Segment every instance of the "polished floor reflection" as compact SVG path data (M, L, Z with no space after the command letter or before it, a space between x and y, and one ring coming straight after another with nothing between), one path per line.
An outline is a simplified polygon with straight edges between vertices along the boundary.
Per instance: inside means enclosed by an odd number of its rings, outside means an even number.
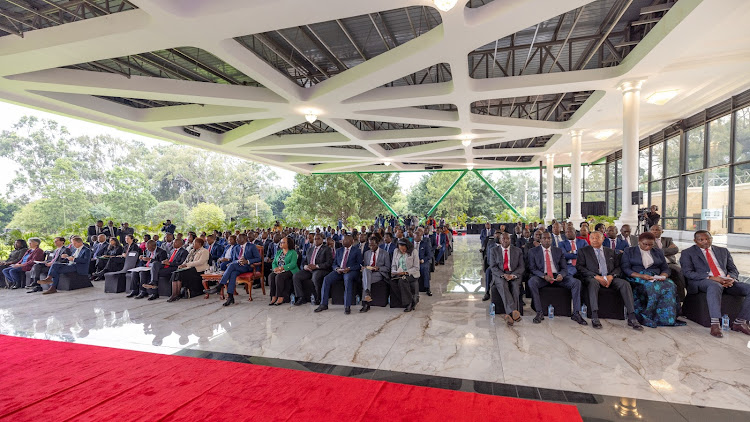
M331 306L329 311L315 314L311 305L270 307L259 293L253 303L240 296L237 304L225 309L218 297L183 300L173 303L128 299L122 294L104 294L103 286L49 296L6 290L0 291L0 333L161 353L174 353L186 350L220 352L309 363L346 366L390 373L410 373L512 386L515 392L528 388L551 392L550 401L558 390L596 394L615 397L750 411L750 350L747 336L732 332L723 339L713 339L705 328L689 322L685 327L649 329L639 333L627 328L623 321L604 321L604 330L582 327L563 317L534 326L528 308L523 321L511 328L487 315L487 302L481 302L483 291L478 236L456 237L454 255L433 274L433 298L423 295L415 313L403 313L401 309L373 308L369 313L345 315L342 306Z

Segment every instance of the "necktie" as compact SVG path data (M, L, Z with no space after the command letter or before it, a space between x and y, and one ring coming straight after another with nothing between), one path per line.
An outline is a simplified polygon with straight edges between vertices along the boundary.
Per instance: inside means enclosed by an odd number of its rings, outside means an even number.
M606 277L608 272L606 263L602 249L595 249L599 265L600 275L604 277Z
M545 261L546 273L549 277L553 277L553 273L552 269L551 260L549 249L545 249Z
M659 239L656 239L657 248L660 249L662 249L662 245L661 238L657 238Z
M149 253L148 251L147 256L149 258L153 257L153 255L150 251ZM147 261L146 266L146 267L150 267L150 265L151 261Z
M341 268L346 268L349 252L349 248L346 248L342 258L341 264Z
M571 251L574 252L576 251L576 245L575 240L571 240ZM571 262L572 265L575 266L577 261L577 259L572 259Z
M212 245L211 246L210 244L208 249L209 255L210 255L212 247Z
M710 252L709 253L709 249L705 249L704 251L706 255L706 259L707 261L712 274L712 276L716 277L720 276L720 272L713 259Z
M415 242L414 250L418 252L419 255L419 243L421 242Z
M173 260L176 254L177 250L174 250L171 256L170 257L169 261L170 263L174 261Z
M510 271L509 266L509 256L508 249L504 249L504 263L503 270L506 271Z
M312 254L311 259L308 263L310 264L314 264L315 263L315 259L318 249L318 247L315 247Z
M377 249L376 251L372 253L372 261L371 266L373 266L374 267L376 263Z
M244 257L244 253L245 247L246 246L242 245L241 248L239 255L239 257L237 258L242 259Z
M436 234L436 244L439 249L440 245L440 234L438 234L440 233Z

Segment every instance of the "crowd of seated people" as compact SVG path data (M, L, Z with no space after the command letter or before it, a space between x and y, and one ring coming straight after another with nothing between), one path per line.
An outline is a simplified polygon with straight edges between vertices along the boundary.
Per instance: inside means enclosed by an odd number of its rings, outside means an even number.
M416 222L410 217L391 226L395 218L376 217L374 225L350 230L328 226L312 230L278 225L265 229L182 233L168 220L160 230L165 239L145 234L140 241L125 222L118 229L111 220L106 227L101 220L89 229L89 242L78 236L54 238L54 249L44 252L39 238L17 239L8 258L0 263L3 284L10 289L26 288L28 293L42 292L46 295L56 293L61 276L71 273L101 280L109 273L122 272L128 256L138 261L134 267L126 270L129 274L128 298L157 300L160 282L168 282L172 293L166 302L227 290L226 306L233 304L239 275L261 273L251 288L260 288L262 283L270 287L270 305L315 303L315 313L327 310L333 284L344 284L344 313L350 314L355 292L361 292L363 313L371 310L372 284L383 282L389 286L391 302L404 307L407 313L417 308L420 290L431 296L430 274L451 251L452 229L431 218ZM555 284L572 292L572 320L582 325L588 325L582 310L582 292L588 292L591 326L600 330L598 295L605 288L616 292L623 300L628 325L637 331L647 327L684 325L678 318L686 294L705 293L711 320L711 334L720 338L721 294L747 296L750 286L739 281L739 273L727 249L713 245L710 233L697 230L693 246L683 251L678 262L679 249L655 222L648 231L635 237L627 224L619 228L598 223L591 232L586 221L577 226L555 221L550 225L518 223L493 229L488 222L480 235L486 287L485 301L493 291L499 296L506 312L502 316L509 326L521 320L523 290L528 291L535 305L541 303L540 297L544 289ZM746 301L730 329L750 335L750 301ZM201 275L210 268L223 272L217 286L210 287ZM543 310L538 308L532 322L540 323L545 319Z
M640 332L644 325L649 327L685 325L679 318L686 293L706 292L711 322L711 336L723 337L720 325L721 311L721 294L747 296L750 291L750 284L739 281L739 273L727 249L713 245L711 234L703 229L694 233L694 245L683 251L678 262L676 258L679 251L672 238L663 236L663 229L653 220L648 230L638 236L632 235L630 226L626 224L618 229L613 225L597 224L591 232L587 221L576 227L570 222L562 224L554 220L550 226L517 223L510 231L505 224L494 230L488 222L480 235L484 266L486 293L482 300L490 300L493 292L499 296L506 312L501 315L509 326L521 320L519 310L523 307L522 292L525 287L530 293L534 304L540 304L540 290L551 285L561 286L571 291L573 311L571 319L582 325L589 325L581 311L582 290L586 289L589 297L592 327L599 329L603 327L599 318L599 292L603 289L615 290L624 303L627 325ZM750 335L750 299L745 299L737 317L731 324L731 330ZM543 310L537 308L533 323L541 323L544 319Z

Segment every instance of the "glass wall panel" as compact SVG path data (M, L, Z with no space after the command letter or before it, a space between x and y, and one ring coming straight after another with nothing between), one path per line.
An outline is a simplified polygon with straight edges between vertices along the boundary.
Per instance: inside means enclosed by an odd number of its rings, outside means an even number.
M686 194L686 204L687 204L685 212L686 224L686 230L694 231L702 228L701 224L701 213L703 201L703 192L704 172L692 174L684 177Z
M663 209L660 213L663 218L673 217L674 218L679 217L678 211L679 197L679 177L665 179L665 197L666 201Z
M601 191L596 191L598 192L585 192L583 197L583 201L586 202L590 202L605 201L605 192Z
M569 193L563 193L562 206L562 212L564 216L565 219L566 218L570 215L567 213L567 204L571 202L571 194Z
M735 162L740 162L750 160L750 107L747 107L736 111L735 142Z
M591 165L589 166L583 166L583 185L585 191L600 191L605 190L605 165Z
M622 210L622 199L621 201L622 190L618 188L615 192L616 199L614 216L619 216Z
M743 164L735 167L734 190L735 188L734 216L739 217L750 217L750 164ZM734 233L750 233L750 220L734 219Z
M668 230L677 230L678 228L678 219L674 218L676 219L662 219L662 225L663 229Z
M708 167L711 167L730 163L730 142L731 120L731 115L727 115L710 122L708 126L709 147L708 158Z
M555 193L554 196L554 214L556 219L563 219L563 215L562 194L560 193Z
M728 230L729 181L729 167L724 167L711 170L706 172L706 182L704 186L705 194L704 192L705 200L703 206L704 209L719 210L719 219L713 220L709 220L705 222L707 229L713 234L726 234Z
M687 132L687 158L686 167L687 171L694 171L704 168L704 126L699 126Z
M616 163L616 170L617 176L616 187L621 189L622 185L622 160L617 160Z
M570 167L564 167L562 172L562 191L565 192L570 192L571 187L571 171Z
M607 179L608 177L607 184L607 189L610 190L615 188L616 177L615 174L615 168L616 164L613 162L611 162L607 164Z
M659 214L663 213L662 212L663 185L663 181L650 182L650 197L651 199L649 205L656 205L658 209Z
M680 141L680 137L676 136L667 140L666 142L665 177L673 177L679 175Z
M640 150L639 155L639 185L643 184L649 180L649 158L650 152L648 148L644 149L645 150ZM644 190L645 193L645 189L640 189Z
M651 147L651 162L650 166L651 170L651 180L658 180L663 178L664 160L664 143L659 143Z
M607 206L607 212L608 216L616 216L615 211L615 204L616 200L615 195L615 191L609 191Z

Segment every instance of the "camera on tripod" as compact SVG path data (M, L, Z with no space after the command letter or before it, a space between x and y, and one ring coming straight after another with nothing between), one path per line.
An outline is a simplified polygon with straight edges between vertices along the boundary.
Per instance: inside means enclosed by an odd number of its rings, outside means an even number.
M646 217L649 212L650 212L650 208L648 207L638 208L638 217L639 221L643 221Z

